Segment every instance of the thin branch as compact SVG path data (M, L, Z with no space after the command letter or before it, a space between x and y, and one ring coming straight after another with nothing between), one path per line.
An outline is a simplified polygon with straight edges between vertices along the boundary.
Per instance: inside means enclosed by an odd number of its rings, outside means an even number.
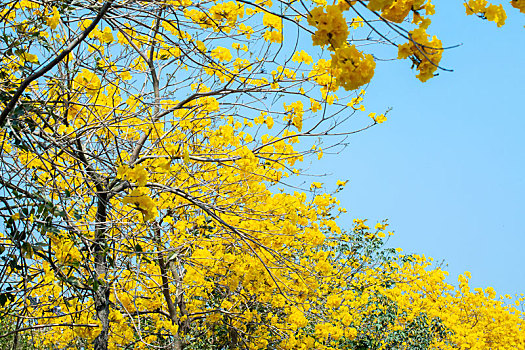
M25 79L19 87L10 101L0 115L0 125L4 125L8 115L14 108L19 99L27 87L35 80L41 77L59 63L81 43L84 41L97 25L109 9L114 0L110 0L106 2L97 15L95 19L84 31L78 38L74 40L57 56L45 66Z

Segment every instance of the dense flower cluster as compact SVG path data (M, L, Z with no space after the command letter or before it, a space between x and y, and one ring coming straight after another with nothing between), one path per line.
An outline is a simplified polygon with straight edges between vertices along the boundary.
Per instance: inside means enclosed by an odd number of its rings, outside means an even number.
M424 28L418 28L409 32L411 41L398 47L398 58L402 59L411 57L419 72L417 78L424 82L433 77L434 73L437 69L441 60L443 50L441 41L434 35L430 41L429 36Z
M388 234L386 221L369 228L366 221L358 218L347 231L337 223L346 210L319 180L292 186L286 180L304 173L304 159L321 159L330 145L321 145L325 136L343 137L357 131L340 130L339 124L350 115L363 116L368 128L387 121L385 113L364 113L364 91L353 91L372 80L376 62L363 43L372 43L367 26L383 20L385 25L407 25L410 41L398 47L399 58L412 59L423 82L433 76L442 56L441 41L426 34L433 8L430 1L410 0L345 1L333 6L319 0L300 6L263 0L253 2L184 0L85 2L19 0L0 10L2 53L0 60L0 183L2 190L0 249L0 311L3 320L16 319L17 330L37 349L251 349L387 349L412 347L450 349L525 348L522 311L502 303L491 289L470 291L467 278L462 276L458 288L444 282L445 273L423 256L406 256L382 248ZM479 0L470 0L471 10L501 24L502 11ZM312 30L312 42L329 52L300 44L305 32ZM363 3L369 6L355 18L344 15ZM335 193L343 189L347 181L337 181ZM523 9L522 1L512 0L513 7ZM412 13L412 23L402 22ZM350 93L335 94L341 87ZM315 30L301 23L305 19Z
M346 90L354 90L365 84L369 83L373 77L376 64L371 54L364 54L358 50L355 46L344 46L335 50L335 54L332 55L332 59L331 61L332 67L336 72L335 74L338 80L338 84Z
M430 0L396 0L394 1L370 1L368 7L372 7L376 10L381 10L381 16L386 19L393 22L400 23L406 19L411 11L414 13L414 17L420 17L423 10L426 15L432 15L434 8Z
M320 6L313 9L308 17L308 22L311 26L315 26L317 28L316 32L312 35L312 40L314 45L324 46L328 45L330 50L334 50L342 46L346 41L349 33L348 30L348 26L341 10L339 6L335 5L328 5L326 9Z
M488 20L496 23L498 27L503 26L507 17L502 5L496 5L490 4L485 0L470 0L467 2L465 2L466 14L468 15L479 14L483 16ZM514 6L515 1L511 1L511 3Z
M520 10L521 13L525 13L525 0L511 0L511 5L516 8Z

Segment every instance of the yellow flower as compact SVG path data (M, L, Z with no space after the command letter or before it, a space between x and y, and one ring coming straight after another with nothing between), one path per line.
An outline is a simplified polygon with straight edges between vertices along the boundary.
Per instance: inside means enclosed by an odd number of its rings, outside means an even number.
M377 123L379 124L382 123L387 120L386 116L385 116L382 114L381 114L378 116L376 116L376 113L370 113L369 116L371 118Z
M275 29L279 32L283 31L282 30L282 20L279 16L269 13L266 12L263 17L263 25L270 28Z
M106 26L102 32L98 32L97 39L102 43L111 43L113 40L113 36L110 28Z
M519 9L521 13L525 13L525 0L511 0L511 5L515 8Z
M46 18L46 23L50 28L54 30L57 26L59 22L60 19L60 15L56 7L53 6L52 12L52 16Z
M492 21L496 23L498 27L500 27L504 25L507 16L501 4L499 6L493 5L489 5L485 12L485 17L486 15L487 20Z
M307 19L309 24L316 27L317 31L312 36L313 44L316 45L323 46L328 45L331 50L341 47L346 42L348 35L348 27L345 19L340 9L337 5L326 6L326 13L324 12L324 8L320 6L313 9Z
M311 106L311 108L312 112L316 113L318 111L322 109L322 105L314 99L310 98Z
M271 43L281 43L283 38L283 34L277 31L266 31L263 35L264 40Z
M211 57L220 61L224 62L228 62L232 60L232 56L230 51L226 48L218 46L211 53Z
M23 52L20 56L23 60L32 63L38 63L38 57L35 55L27 52Z
M130 80L132 77L129 71L125 71L120 74L121 79L126 80Z
M399 0L394 2L391 6L384 8L382 14L383 17L389 20L397 23L401 23L406 18L410 11L413 7L414 0Z
M357 17L352 19L352 21L350 25L353 29L357 29L357 28L365 26L364 25L364 20L360 17L359 16Z
M267 125L268 129L272 129L273 125L274 125L274 121L272 117L271 116L267 116L265 119L265 124Z
M312 189L317 189L322 187L322 183L318 182L312 182L312 183L310 187Z
M313 63L313 60L311 56L303 50L299 51L301 52L296 52L292 58L292 61L300 63L303 62L309 65Z
M378 223L375 225L375 229L378 230L383 230L389 225L387 224Z
M205 51L206 53L206 47L204 43L202 41L198 40L196 42L196 46L199 51L204 53Z
M356 89L370 82L374 74L376 64L372 55L368 54L364 54L352 45L345 45L335 50L335 54L332 55L331 67L336 72L336 76L338 81L338 85L342 86L347 91Z
M101 82L97 75L87 69L83 69L80 74L75 77L74 80L78 88L81 88L85 90L86 94L92 96L96 95L101 88Z
M376 122L378 123L382 123L387 120L386 116L385 116L382 114L378 116L375 119Z
M396 0L370 0L370 1L367 6L368 8L369 9L373 11L378 11L383 9L391 5Z

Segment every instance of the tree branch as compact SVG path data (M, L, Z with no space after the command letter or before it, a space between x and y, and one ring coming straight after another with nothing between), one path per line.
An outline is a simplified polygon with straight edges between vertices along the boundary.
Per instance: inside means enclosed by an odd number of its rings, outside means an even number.
M109 0L104 5L99 12L94 20L77 39L73 40L61 53L45 66L25 79L19 87L10 101L0 115L0 126L4 125L8 115L14 108L19 99L27 87L35 80L41 77L59 63L88 36L97 25L109 9L114 0Z

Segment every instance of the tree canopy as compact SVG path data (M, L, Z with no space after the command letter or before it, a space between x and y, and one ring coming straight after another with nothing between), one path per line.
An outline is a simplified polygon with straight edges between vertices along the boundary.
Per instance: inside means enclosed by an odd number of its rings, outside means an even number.
M364 93L384 55L409 61L421 83L436 76L447 47L428 30L435 9L430 0L282 1L163 0L55 1L20 0L2 2L0 46L0 153L0 214L3 220L0 247L0 311L4 327L0 342L5 348L82 349L525 349L521 299L511 306L498 299L493 288L470 290L466 273L457 288L445 282L446 272L423 255L404 255L383 245L390 233L385 220L369 227L365 220L355 218L353 228L341 228L336 219L347 212L335 196L347 183L338 180L336 193L326 193L321 183L308 180L308 169L327 150L338 150L349 136L387 121L387 111L366 111ZM465 1L466 13L502 26L507 18L503 7L480 0ZM350 119L368 120L367 126L350 130ZM524 0L511 0L510 5L525 13ZM306 189L295 179L310 182Z

